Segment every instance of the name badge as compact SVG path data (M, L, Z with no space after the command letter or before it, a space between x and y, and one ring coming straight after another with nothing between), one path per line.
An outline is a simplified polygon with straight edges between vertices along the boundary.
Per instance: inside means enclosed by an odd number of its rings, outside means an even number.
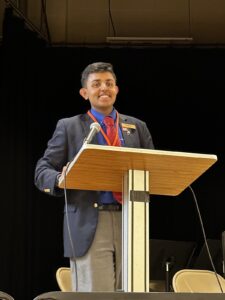
M121 124L123 129L126 129L124 128L129 129L134 129L135 130L136 129L136 125L134 124L123 123Z
M136 130L136 126L137 125L133 124L122 123L121 126L122 124L122 129L124 133L125 131L127 135L130 135L132 131Z

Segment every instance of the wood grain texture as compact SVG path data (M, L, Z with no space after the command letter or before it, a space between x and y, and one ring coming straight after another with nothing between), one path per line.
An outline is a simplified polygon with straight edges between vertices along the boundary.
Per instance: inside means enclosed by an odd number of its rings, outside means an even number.
M190 185L217 161L217 155L168 151L139 149L133 148L106 146L89 144L83 146L69 166L66 177L66 189L94 190L115 191L122 191L123 175L129 170L147 170L150 172L149 183L149 193L157 195L177 195ZM60 180L60 187L63 188L65 184L65 180Z

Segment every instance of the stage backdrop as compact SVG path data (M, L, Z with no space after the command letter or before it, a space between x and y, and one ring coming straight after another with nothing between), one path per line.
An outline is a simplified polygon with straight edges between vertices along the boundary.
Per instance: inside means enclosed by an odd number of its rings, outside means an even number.
M64 199L49 197L36 189L33 182L35 164L43 154L48 140L52 134L58 119L86 112L89 106L79 95L80 83L80 73L87 64L98 61L110 62L114 65L120 91L115 107L121 113L132 115L145 121L151 131L156 149L213 154L218 155L218 162L192 185L197 197L206 232L207 238L220 239L225 227L224 157L225 149L225 119L222 107L225 96L225 49L166 47L159 48L101 47L96 48L88 47L49 47L30 32L24 32L18 23L15 31L9 31L1 48L1 110L0 114L1 160L1 168L0 235L1 239L0 256L1 273L0 278L0 289L11 294L17 299L31 299L40 293L58 289L55 278L55 271L60 265L68 266L68 260L63 258L62 237L62 223ZM186 241L195 241L201 244L203 239L200 225L193 197L189 190L176 197L151 196L150 232L152 238Z

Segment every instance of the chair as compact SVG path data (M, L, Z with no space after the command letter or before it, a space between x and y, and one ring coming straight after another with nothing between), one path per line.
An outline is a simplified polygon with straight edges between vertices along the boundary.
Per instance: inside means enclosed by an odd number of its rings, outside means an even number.
M0 300L14 300L14 298L10 295L4 292L0 291Z
M222 293L221 289L221 287L223 291L224 294L225 292L225 279L217 273L218 279L217 281L217 279L216 274L212 271L206 270L188 269L184 269L175 273L172 280L172 284L174 292L178 292L199 293ZM219 279L220 284L221 285L219 285L218 281Z
M59 287L61 291L65 292L69 292L72 291L71 274L70 268L68 267L61 267L57 269L56 274L56 279Z

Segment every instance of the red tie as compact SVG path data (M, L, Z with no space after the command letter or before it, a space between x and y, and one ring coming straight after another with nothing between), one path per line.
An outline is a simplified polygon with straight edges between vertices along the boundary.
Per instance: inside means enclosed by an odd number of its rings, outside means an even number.
M106 127L106 133L109 140L112 146L114 144L114 146L121 146L121 141L120 143L119 135L116 141L114 142L114 141L116 137L116 133L117 135L116 129L114 125L114 121L112 117L108 116L106 116L103 121ZM118 203L122 204L122 193L120 192L113 192L113 195L117 202L120 202Z

